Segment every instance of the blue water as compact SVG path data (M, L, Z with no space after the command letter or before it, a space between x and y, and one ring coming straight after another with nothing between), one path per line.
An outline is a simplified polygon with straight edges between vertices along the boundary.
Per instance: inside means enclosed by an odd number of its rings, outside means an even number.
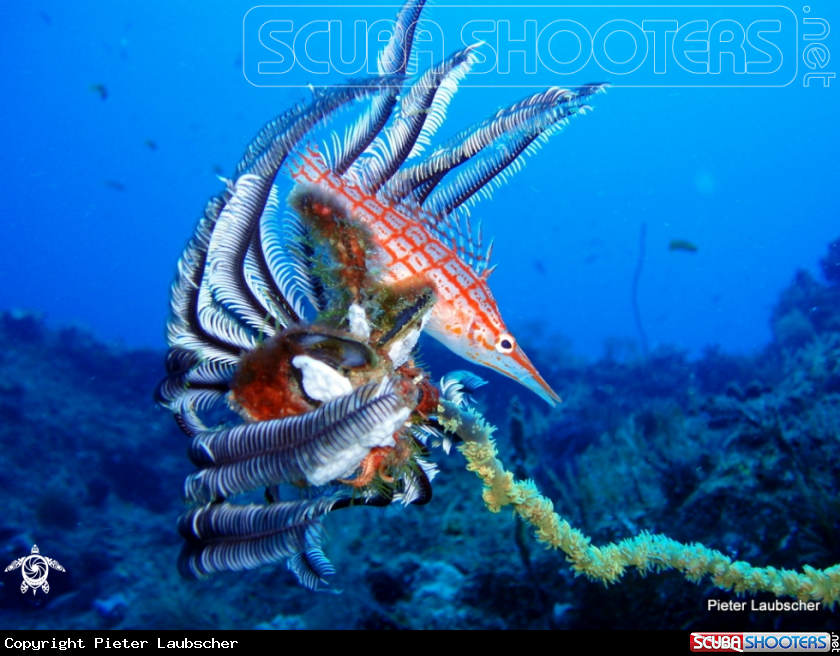
M638 291L640 315L651 346L670 344L696 352L713 342L732 352L752 352L770 340L769 309L799 267L814 271L827 243L840 235L836 182L838 178L838 79L803 89L801 57L795 81L781 88L626 88L619 76L603 74L616 88L594 99L595 112L576 119L475 213L495 239L494 259L499 265L490 284L510 329L530 335L537 324L547 339L570 338L575 353L597 357L606 343L638 341L630 300L641 226L647 224L647 251ZM89 2L82 5L48 1L7 5L0 30L4 101L0 107L0 173L4 189L0 237L0 307L43 311L51 324L82 325L106 340L133 346L164 347L163 328L175 263L207 199L221 188L214 171L230 173L248 142L264 122L308 91L254 87L243 75L243 18L252 5L241 2ZM445 135L530 92L522 89L464 89L459 92L441 134ZM821 2L806 15L800 5L791 7L801 30L805 16L820 16L837 25L838 7ZM466 21L476 10L430 7L426 16L444 22ZM667 248L672 239L687 239L698 247L696 254ZM793 54L807 45L800 34ZM569 84L597 81L573 76Z
M629 575L610 589L574 576L560 555L539 549L507 512L488 514L459 454L433 456L440 469L431 506L384 510L340 509L325 550L338 570L331 590L345 589L344 597L311 594L282 565L190 582L175 578L184 480L195 469L184 455L186 437L150 394L163 373L164 328L176 263L208 198L219 192L259 127L292 103L312 96L303 85L341 82L300 71L267 78L256 64L274 59L252 23L269 10L243 2L44 2L7 6L0 27L2 68L0 250L0 482L7 511L0 520L0 553L10 563L38 544L68 570L50 574L51 593L21 595L19 572L0 580L0 624L27 628L86 627L466 628L655 627L730 630L752 627L838 629L837 614L709 613L707 599L736 597L670 577ZM482 369L491 382L475 396L497 432L501 456L520 479L533 479L562 515L602 544L647 530L718 549L730 557L781 568L830 567L838 561L836 437L840 432L840 288L794 274L803 268L820 281L819 260L839 237L837 79L802 87L809 64L832 74L834 39L805 40L821 29L812 19L840 20L837 6L668 8L662 1L648 7L448 6L440 0L424 12L446 35L446 54L455 50L460 27L473 20L511 20L512 39L562 17L593 30L605 21L710 20L721 30L749 24L751 43L761 45L780 70L735 74L726 55L719 77L682 72L662 49L635 73L632 33L618 30L608 41L614 71L591 59L571 76L523 72L529 58L513 52L510 73L467 77L449 108L441 138L546 85L610 81L611 91L590 99L595 111L575 118L472 214L495 239L491 285L506 323L565 402L553 411L514 382ZM297 21L391 17L397 9L344 5L282 9L278 15ZM426 339L421 358L434 377L467 364ZM716 350L692 363L665 345L698 355L710 344L755 357L730 357ZM418 37L417 50L440 46L437 32ZM619 355L596 362L571 362L564 349L577 356ZM334 122L340 128L365 108L359 104ZM783 28L776 37L754 31L775 21ZM570 60L568 32L553 45ZM315 34L308 55L317 58L324 41ZM659 55L669 64L667 74L651 68ZM644 337L652 357L638 357ZM157 349L122 352L117 345Z

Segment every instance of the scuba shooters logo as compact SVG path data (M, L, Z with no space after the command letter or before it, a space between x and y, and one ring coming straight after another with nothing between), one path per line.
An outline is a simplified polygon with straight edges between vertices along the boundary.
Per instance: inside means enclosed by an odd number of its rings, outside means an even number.
M824 632L806 632L736 633L694 632L690 634L690 651L695 652L775 652L786 653L825 652L832 651L832 644L836 644L836 634L831 634Z
M57 561L40 555L39 548L34 544L31 550L31 555L13 561L10 565L6 567L5 572L13 571L20 568L22 571L23 581L21 585L21 592L26 593L30 588L35 596L37 589L41 588L44 593L49 593L50 588L47 579L50 568L63 572L67 571Z

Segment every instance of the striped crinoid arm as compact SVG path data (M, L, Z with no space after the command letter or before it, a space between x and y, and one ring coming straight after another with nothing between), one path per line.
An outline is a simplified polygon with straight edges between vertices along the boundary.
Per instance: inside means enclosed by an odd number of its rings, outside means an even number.
M384 128L391 116L398 100L400 89L395 85L384 92L373 97L368 111L362 113L354 124L346 128L343 141L337 141L334 149L335 155L332 170L342 176ZM377 63L379 74L384 76L405 75L419 18L426 0L413 0L404 5L398 13L386 45L382 51Z
M191 437L209 429L201 417L202 412L221 407L226 404L226 396L229 390L229 380L233 373L225 377L224 373L216 371L216 365L201 364L188 371L168 376L159 384L155 394L156 401L173 412L177 423L184 433ZM203 382L205 376L219 381Z
M229 225L244 209L231 190L211 201L180 261L171 297L171 316L168 323L168 340L170 347L166 361L167 376L156 389L156 400L173 412L180 427L190 436L207 429L200 416L200 412L224 406L231 378L242 351L256 346L260 334L255 327L268 323L267 330L272 330L272 323L260 317L269 316L250 291L242 291L245 285L234 269L228 254L237 246L225 245L217 256L213 256L215 230L221 222L223 232L228 232ZM215 296L209 278L220 279L218 292ZM208 267L218 269L211 277ZM259 211L254 206L247 211Z
M284 501L268 505L241 505L221 504L196 507L183 514L179 520L179 532L186 541L179 557L179 570L186 577L203 577L222 571L243 571L286 560L302 585L315 590L335 571L321 549L323 534L321 518L332 510L337 499L328 497L312 500Z
M173 374L183 370L187 352L194 355L194 361L206 359L222 362L235 363L240 349L237 345L205 324L200 315L199 297L206 268L207 255L213 230L223 209L230 197L230 193L226 192L208 202L203 218L199 221L194 234L178 263L178 271L171 292L171 316L167 325L167 338L171 349L181 355L167 358L167 372Z
M207 269L203 283L212 295L214 301L235 318L237 324L246 329L253 341L242 346L250 348L256 345L256 336L263 332L270 336L274 334L273 321L264 305L259 300L246 279L244 265L255 229L266 207L272 183L259 175L245 174L231 184L231 196L221 212L211 235L207 256ZM293 322L300 317L290 317Z
M401 199L413 193L414 199L422 202L448 172L466 162L499 139L529 124L534 128L554 123L576 112L582 105L584 100L606 88L606 84L591 84L572 90L554 87L538 92L496 112L489 117L457 133L436 147L419 163L404 167L394 176L385 189L385 194L390 198Z
M216 230L221 222L223 234L229 232L230 224L240 222L242 213L259 211L252 199L246 208L232 187L209 202L192 238L178 263L178 272L171 291L171 313L167 326L167 340L170 347L166 361L167 376L159 386L156 394L158 402L172 410L183 429L191 435L204 428L196 413L197 409L211 405L210 400L222 401L229 381L243 349L251 348L256 344L258 335L237 312L238 308L252 318L259 311L250 294L237 296L237 282L228 261L222 270L226 277L224 293L214 296L209 281L208 262L212 265L215 256L211 255L220 237ZM226 245L223 251L230 252L231 247Z
M457 88L458 83L468 71L474 60L472 48L466 48L455 53L427 71L405 89L400 98L397 114L393 120L361 155L347 173L352 179L357 181L370 193L375 193L395 175L408 157L428 143L431 136L442 123L449 102Z
M247 333L236 343L247 350L253 348L259 340L302 320L304 315L302 299L305 294L305 286L301 287L302 275L294 261L288 256L280 235L279 196L278 189L262 176L251 174L244 174L231 185L231 196L219 216L208 244L206 272L199 298L200 303L209 291L213 302L231 317L240 333Z
M262 325L260 331L270 335L278 330L300 322L305 319L306 313L304 299L308 297L308 290L312 285L310 272L302 267L290 251L281 208L282 204L278 187L273 185L270 191L257 228L253 234L242 267L242 277L264 311L274 322L273 331Z
M241 346L221 327L232 322L228 314L216 302L206 303L207 292L202 290L205 275L208 251L213 230L230 196L228 191L208 202L204 216L200 221L178 264L178 271L171 293L171 314L167 324L167 334L170 347L166 360L167 375L156 390L156 401L173 412L180 427L190 436L207 429L199 417L199 411L211 408L223 402L233 370L238 362Z
M494 188L503 183L507 177L520 169L524 162L524 156L532 153L550 137L566 125L572 116L585 113L590 107L582 102L585 98L605 90L604 83L583 86L579 91L553 90L532 97L536 102L521 102L501 112L469 135L459 144L441 148L431 155L432 167L426 171L417 170L419 178L429 175L434 168L442 169L417 185L413 193L414 197L430 213L444 217L464 205L475 201L480 196L489 196ZM447 172L463 164L452 181L443 178ZM444 185L437 186L443 179Z
M341 85L314 92L315 96L311 102L301 102L266 124L247 148L245 154L236 169L236 177L246 173L257 174L273 182L274 178L288 155L312 129L332 118L339 109L356 100L380 93L393 94L398 93L402 86L403 75L388 75L358 80L351 80Z
M406 72L419 20L427 0L409 0L399 11L394 22L394 28L385 47L380 54L377 64L379 73L383 75L393 75L397 74L404 75Z
M205 502L227 498L245 492L282 483L304 483L317 486L351 475L371 449L378 446L394 446L394 433L402 428L413 407L412 401L399 394L394 380L387 379L379 383L370 383L311 412L283 419L266 421L198 434L190 447L190 456L197 465L204 468L188 477L185 488L187 497L192 501Z

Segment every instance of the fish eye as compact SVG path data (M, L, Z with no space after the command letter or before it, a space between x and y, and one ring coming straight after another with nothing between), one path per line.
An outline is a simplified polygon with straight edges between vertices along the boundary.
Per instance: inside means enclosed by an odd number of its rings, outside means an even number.
M505 354L511 353L515 347L515 340L513 336L504 332L497 338L495 347L498 352Z

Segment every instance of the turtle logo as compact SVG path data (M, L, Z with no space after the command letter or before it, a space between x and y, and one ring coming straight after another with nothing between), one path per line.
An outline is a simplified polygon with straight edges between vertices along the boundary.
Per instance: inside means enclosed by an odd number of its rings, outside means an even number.
M39 587L42 588L44 593L49 593L49 586L47 578L50 567L58 571L65 572L66 570L55 560L41 556L37 545L33 545L30 555L26 557L15 560L4 570L8 572L22 567L23 582L21 585L21 592L26 593L28 589L32 589L34 595Z

